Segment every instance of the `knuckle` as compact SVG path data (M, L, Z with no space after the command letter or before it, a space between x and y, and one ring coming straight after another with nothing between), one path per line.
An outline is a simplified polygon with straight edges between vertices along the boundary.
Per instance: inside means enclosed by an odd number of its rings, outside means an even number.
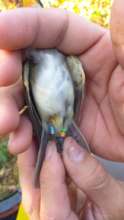
M64 10L62 10L61 13L61 22L62 20L61 24L60 28L61 28L59 32L58 33L57 37L56 38L57 45L60 49L63 43L64 39L64 38L68 29L69 23L69 14Z

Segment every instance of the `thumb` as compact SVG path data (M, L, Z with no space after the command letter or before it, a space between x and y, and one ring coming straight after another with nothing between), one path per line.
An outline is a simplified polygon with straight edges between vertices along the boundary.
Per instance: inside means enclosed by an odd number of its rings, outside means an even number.
M113 179L102 167L99 163L94 157L79 146L73 139L69 137L65 141L63 156L64 160L65 166L70 176L75 183L82 191L86 193L89 199L93 202L99 207L100 207L108 213L113 213L114 211L117 216L117 211L123 203L124 189L122 189L120 183Z

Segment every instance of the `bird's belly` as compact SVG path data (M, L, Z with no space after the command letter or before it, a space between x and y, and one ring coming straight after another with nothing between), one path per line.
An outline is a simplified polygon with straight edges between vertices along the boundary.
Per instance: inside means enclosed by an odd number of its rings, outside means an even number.
M52 116L56 114L62 116L60 117L64 118L66 114L67 108L70 105L73 110L74 98L74 89L72 80L68 67L66 63L65 57L61 54L53 50L53 53L47 50L46 52L40 52L39 56L41 60L39 61L42 61L35 65L31 75L31 79L32 89L33 94L37 109L40 114L41 118L45 119L47 117Z
M42 117L44 116L48 117L53 115L56 114L60 115L64 117L66 113L65 104L67 102L71 104L73 109L73 88L71 84L70 86L70 82L62 82L59 87L56 87L56 82L51 82L51 85L46 83L45 82L45 86L41 83L40 85L36 84L34 85L33 89L33 93L37 107L39 112Z

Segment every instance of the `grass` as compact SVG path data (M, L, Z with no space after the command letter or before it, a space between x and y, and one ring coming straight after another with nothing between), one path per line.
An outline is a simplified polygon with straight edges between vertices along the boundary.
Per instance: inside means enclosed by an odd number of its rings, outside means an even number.
M1 200L7 196L12 193L19 187L18 180L18 172L16 164L16 157L14 157L11 155L9 153L7 149L7 138L4 138L0 139L0 200Z
M11 160L12 158L12 156L8 153L7 144L7 139L2 138L1 140L0 138L0 169L4 167L7 161Z

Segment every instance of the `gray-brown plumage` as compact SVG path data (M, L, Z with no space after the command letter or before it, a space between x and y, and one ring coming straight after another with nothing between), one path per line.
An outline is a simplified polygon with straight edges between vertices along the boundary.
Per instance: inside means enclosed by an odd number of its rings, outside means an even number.
M38 142L39 148L38 159L36 163L35 186L38 182L38 178L45 155L48 140L53 138L56 142L58 147L58 151L62 151L63 144L65 137L69 135L73 137L79 144L89 150L89 147L85 139L76 124L78 121L78 116L84 95L85 81L85 75L81 63L77 57L70 56L66 56L59 52L55 49L46 49L42 50L27 50L27 61L24 66L24 72L23 77L26 90L27 104L29 108L29 111L33 125L34 131L36 135Z

